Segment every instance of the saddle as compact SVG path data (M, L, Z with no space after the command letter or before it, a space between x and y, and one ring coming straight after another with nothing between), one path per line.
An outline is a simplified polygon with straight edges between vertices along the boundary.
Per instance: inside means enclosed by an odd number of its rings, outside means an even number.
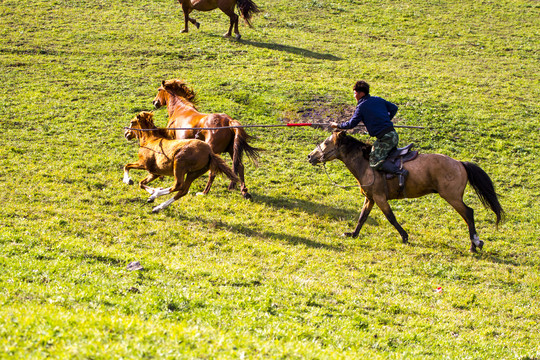
M401 169L403 167L403 163L413 160L418 156L418 151L410 149L415 145L411 143L404 147L400 148L396 148L392 149L384 163L389 163L394 165ZM396 174L386 173L386 179L391 179L396 176Z

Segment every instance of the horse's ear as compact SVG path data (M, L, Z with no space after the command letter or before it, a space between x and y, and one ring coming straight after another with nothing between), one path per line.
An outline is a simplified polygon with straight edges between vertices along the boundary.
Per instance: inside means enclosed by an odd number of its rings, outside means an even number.
M162 86L165 87L165 80L162 80Z
M343 140L347 136L345 131L339 130L335 130L334 133L334 143L338 143Z

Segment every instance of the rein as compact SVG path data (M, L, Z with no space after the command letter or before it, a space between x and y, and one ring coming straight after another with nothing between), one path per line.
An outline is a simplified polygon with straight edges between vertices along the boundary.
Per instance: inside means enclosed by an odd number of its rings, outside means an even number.
M359 188L371 186L373 185L375 181L375 176L374 171L370 166L370 168L372 172L372 180L370 184L366 185L359 184L353 185L342 185L338 184L331 179L325 165L324 154L321 147L320 148L320 144L317 144L317 147L321 153L322 154L320 160L323 167L325 173L329 181L336 187L338 187L344 189L359 187L361 187Z

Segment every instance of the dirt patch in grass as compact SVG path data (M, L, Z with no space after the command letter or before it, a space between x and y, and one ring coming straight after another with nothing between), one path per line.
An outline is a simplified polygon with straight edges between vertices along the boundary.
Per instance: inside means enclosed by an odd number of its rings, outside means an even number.
M283 117L282 121L285 123L312 123L318 125L313 125L314 128L321 128L330 132L333 130L329 125L332 121L339 122L348 121L353 116L356 106L351 104L333 103L331 97L317 97L309 101L305 102L299 110L286 112ZM361 133L363 134L367 134L367 129L363 126L358 126L353 129L347 130L348 133L353 134ZM393 123L396 124L401 120L397 118L393 118Z
M315 128L321 128L328 131L332 131L329 125L330 122L341 122L349 120L352 116L356 106L349 104L334 103L330 97L316 97L309 101L307 101L296 111L290 111L285 113L282 120L285 123L309 123L318 124L313 126ZM351 133L364 133L365 129L362 125L354 129L348 130Z

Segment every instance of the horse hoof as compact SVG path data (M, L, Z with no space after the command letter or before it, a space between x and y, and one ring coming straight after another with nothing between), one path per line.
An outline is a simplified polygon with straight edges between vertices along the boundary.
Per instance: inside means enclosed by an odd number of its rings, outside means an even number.
M198 192L197 191L196 196L202 196L207 195L203 192Z
M402 241L403 244L409 244L408 238L403 238Z
M180 32L181 33L188 33L188 31L189 30L185 29Z
M252 197L251 194L247 193L246 193L242 194L242 195L244 199L252 201Z
M236 34L235 38L237 39L235 40L240 40L241 39L241 35L240 34Z
M200 23L196 22L195 25L198 30L200 27Z
M147 203L153 203L155 199L154 197L150 197L147 199Z
M354 238L357 236L352 232L345 232L347 233L343 233L342 236L345 237L350 237Z
M160 213L158 212L162 209L158 207L160 206L153 208L152 211L153 214Z
M231 36L231 34L227 33L226 33L222 36L225 38L230 38Z

